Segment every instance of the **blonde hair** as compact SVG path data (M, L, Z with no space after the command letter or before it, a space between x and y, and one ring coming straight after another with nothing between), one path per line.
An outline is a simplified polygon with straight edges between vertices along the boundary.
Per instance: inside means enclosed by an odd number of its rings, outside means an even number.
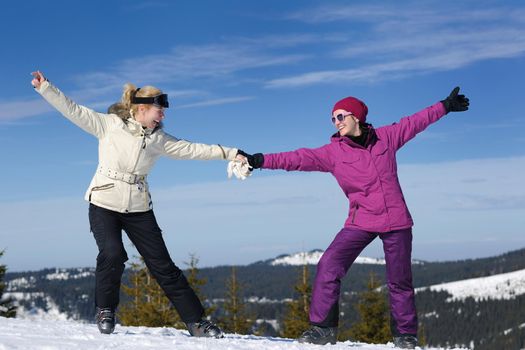
M122 93L121 101L110 106L107 113L112 113L117 115L124 120L128 119L136 114L138 110L138 104L132 104L132 98L134 93L136 97L151 97L156 96L162 94L161 90L153 86L146 86L142 87L137 92L137 88L134 84L128 83L124 85L123 95ZM145 106L150 109L151 105L146 105Z

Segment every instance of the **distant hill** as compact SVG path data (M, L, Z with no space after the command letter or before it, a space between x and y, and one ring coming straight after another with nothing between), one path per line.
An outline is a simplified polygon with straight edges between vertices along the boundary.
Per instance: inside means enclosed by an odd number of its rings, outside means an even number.
M448 300L464 300L468 298L473 298L477 301L488 299L496 300L501 299L512 299L518 296L525 294L525 269L489 276L444 283L420 288L415 291L419 292L424 290L437 291L445 291L451 296Z

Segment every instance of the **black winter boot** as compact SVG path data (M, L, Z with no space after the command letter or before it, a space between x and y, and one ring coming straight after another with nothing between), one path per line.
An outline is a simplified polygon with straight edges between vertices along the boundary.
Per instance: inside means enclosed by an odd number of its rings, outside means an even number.
M393 339L395 347L403 349L414 349L418 345L418 341L416 337L412 335L398 335L400 336L395 336Z
M115 326L115 313L113 309L109 308L98 308L97 306L96 320L99 331L104 334L110 334L114 332Z
M310 343L320 345L324 345L329 343L332 344L336 344L337 338L337 327L321 327L313 325L310 329L307 330L297 339L299 343Z
M216 325L210 321L204 319L200 320L201 321L186 324L190 334L196 337L204 337L223 338L224 336L222 330Z

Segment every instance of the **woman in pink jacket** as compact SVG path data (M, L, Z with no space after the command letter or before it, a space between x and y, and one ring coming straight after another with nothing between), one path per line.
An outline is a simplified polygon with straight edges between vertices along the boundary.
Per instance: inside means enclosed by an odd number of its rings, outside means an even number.
M386 275L390 298L392 329L395 345L402 348L414 348L417 344L417 316L415 306L411 267L412 230L413 222L402 193L397 174L396 151L431 124L437 121L449 112L466 111L469 105L468 98L460 94L457 86L446 99L401 120L397 123L376 129L366 122L368 107L356 97L347 97L337 102L332 109L332 121L337 130L330 143L315 149L302 148L295 151L271 154L245 154L251 167L256 168L330 172L334 176L349 200L349 212L344 226L327 249L318 263L309 316L312 327L299 338L300 342L323 344L336 343L339 310L338 306L341 279L364 248L378 236L383 242L386 264Z

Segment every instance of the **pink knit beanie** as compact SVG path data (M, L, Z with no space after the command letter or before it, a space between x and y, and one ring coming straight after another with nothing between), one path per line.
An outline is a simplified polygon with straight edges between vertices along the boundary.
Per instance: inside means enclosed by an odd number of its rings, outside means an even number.
M332 110L332 115L335 110L341 109L351 113L362 123L366 123L366 118L368 111L366 104L360 100L354 97L347 97L342 99L335 104Z

